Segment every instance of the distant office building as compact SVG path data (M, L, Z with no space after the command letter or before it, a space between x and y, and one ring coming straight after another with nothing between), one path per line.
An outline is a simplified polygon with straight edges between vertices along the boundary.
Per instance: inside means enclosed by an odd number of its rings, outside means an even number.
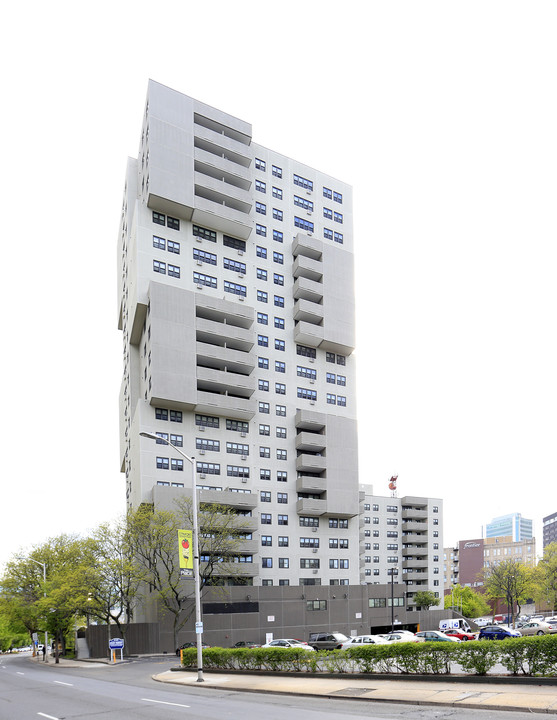
M453 585L458 585L479 588L483 587L483 571L506 560L515 559L532 568L536 563L535 538L518 541L514 541L510 535L505 537L483 538L461 541L454 547L444 549L444 586L445 592L449 591Z
M491 523L486 524L485 538L504 537L511 536L514 542L531 539L533 538L533 521L523 518L519 512L510 514L494 518Z
M557 512L554 513L543 518L543 548L544 548L551 543L557 542Z

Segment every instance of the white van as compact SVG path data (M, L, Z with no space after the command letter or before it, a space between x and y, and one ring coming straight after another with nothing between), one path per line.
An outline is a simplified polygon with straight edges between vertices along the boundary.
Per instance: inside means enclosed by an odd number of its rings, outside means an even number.
M461 618L453 619L440 620L439 626L439 630L443 632L450 630L460 630L466 632L470 632L471 630L470 626L467 621Z

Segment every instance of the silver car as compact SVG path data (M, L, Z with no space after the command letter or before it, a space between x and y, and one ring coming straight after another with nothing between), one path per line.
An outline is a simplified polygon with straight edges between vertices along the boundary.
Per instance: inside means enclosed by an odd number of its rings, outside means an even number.
M388 644L388 641L381 637L377 635L364 635L352 637L348 640L342 644L341 649L345 650L351 647L358 647L362 645L379 644Z
M557 633L557 625L537 620L535 621L527 622L520 627L520 633L524 636L543 635Z

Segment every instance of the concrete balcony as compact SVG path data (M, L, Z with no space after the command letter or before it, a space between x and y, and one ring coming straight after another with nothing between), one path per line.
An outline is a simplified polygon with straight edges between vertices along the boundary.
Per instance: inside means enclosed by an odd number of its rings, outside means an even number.
M255 333L250 329L246 329L233 325L204 318L196 317L196 337L197 341L221 346L245 352L249 352L253 347L255 343Z
M324 334L324 330L323 326L301 321L294 327L294 341L297 343L316 348L323 342Z
M221 491L209 490L198 490L199 503L213 504L231 507L241 510L254 510L258 505L258 497L256 493L239 493L226 490ZM233 478L227 478L229 481Z
M218 179L201 172L194 172L194 179L196 195L210 199L217 203L221 203L229 207L244 213L250 213L252 206L252 197L249 191L243 189L226 182L222 179Z
M323 515L326 511L326 501L320 499L305 498L297 500L296 511L298 515L317 516Z
M299 277L301 278L296 279L293 286L293 296L295 300L302 299L308 300L317 303L321 302L323 298L323 285L307 278Z
M222 133L196 123L194 127L194 144L196 148L204 149L208 152L215 155L227 158L231 162L240 165L245 168L249 167L252 161L250 146L231 137Z
M196 350L197 362L204 365L215 368L228 370L245 374L249 374L254 370L256 363L256 356L251 353L243 352L220 346L207 343L196 342Z
M323 306L308 300L301 299L296 301L295 300L293 317L295 321L304 321L318 325L323 322L324 314Z
M251 516L237 515L235 517L232 526L237 530L248 532L256 532L259 528L259 519ZM252 495L256 495L253 492Z
M253 222L248 214L222 203L225 198L218 202L215 196L205 197L196 193L195 200L195 207L192 216L192 222L204 226L217 230L229 235L245 240L249 238L253 228Z
M401 507L410 506L421 508L419 509L427 508L427 499L422 497L414 496L404 496L401 500Z
M297 429L303 430L307 430L315 432L319 432L325 428L326 424L326 414L308 410L298 409L295 416L295 425Z
M298 473L303 474L304 472L317 473L322 472L326 470L326 458L323 456L319 456L303 453L296 458L296 469Z
M210 392L227 393L231 393L247 398L251 397L255 390L256 384L255 376L245 375L228 371L203 367L196 367L197 389Z
M428 582L428 574L421 572L416 572L408 571L403 577L408 581L412 580L413 581L423 581Z
M402 561L402 567L409 569L422 569L428 568L428 560L411 560L407 559Z
M301 255L294 260L292 267L292 273L295 278L303 277L319 282L323 276L323 267L321 261L312 259Z
M427 543L427 537L421 534L415 533L404 533L401 539L403 543L415 543L419 544Z
M249 169L227 159L198 147L194 148L194 167L197 171L199 167L206 174L214 174L215 177L219 176L232 184L236 184L245 190L249 190L251 185L251 174Z
M195 297L196 313L197 317L212 320L218 323L225 324L242 328L252 328L255 318L254 310L251 306L244 304L243 305L213 296L196 293Z
M320 260L323 252L323 243L319 240L302 233L298 233L296 236L292 245L292 254L296 257L301 255L316 260Z
M321 434L305 431L304 431L297 434L295 440L295 446L298 451L302 451L319 452L325 449L326 445L326 436Z
M213 574L216 576L226 577L230 576L239 577L254 577L260 574L260 563L258 562L245 563L237 562L223 562L216 565L213 569ZM200 571L202 574L206 566L204 563L200 563Z
M327 481L326 477L307 476L302 474L297 477L296 484L296 492L300 493L321 494L326 491L327 485Z
M405 547L402 548L402 557L415 557L419 556L422 557L428 555L428 547L413 547L409 548Z
M420 510L412 508L413 509L403 509L401 512L402 518L405 519L412 520L427 519L428 515L427 510Z
M207 392L202 390L198 390L197 395L197 403L195 407L195 411L202 414L217 415L225 415L229 418L243 420L249 420L255 415L256 409L256 405L254 400L222 394Z
M427 533L428 528L428 524L424 522L407 521L402 523L402 532L410 532Z

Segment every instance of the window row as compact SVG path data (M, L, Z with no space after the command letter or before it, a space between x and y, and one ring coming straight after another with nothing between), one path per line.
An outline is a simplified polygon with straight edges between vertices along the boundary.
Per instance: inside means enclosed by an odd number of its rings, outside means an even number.
M163 250L167 250L172 253L176 254L180 254L180 243L175 241L168 240L159 236L153 235L153 247L159 249Z
M165 214L159 212L153 211L152 215L152 219L153 223L160 225L165 225L170 228L176 230L180 230L180 223L179 219L174 218L170 216L165 216Z
M156 260L153 260L153 271L160 274L167 274L172 277L180 278L180 267L173 265L169 263L168 265L164 262Z

